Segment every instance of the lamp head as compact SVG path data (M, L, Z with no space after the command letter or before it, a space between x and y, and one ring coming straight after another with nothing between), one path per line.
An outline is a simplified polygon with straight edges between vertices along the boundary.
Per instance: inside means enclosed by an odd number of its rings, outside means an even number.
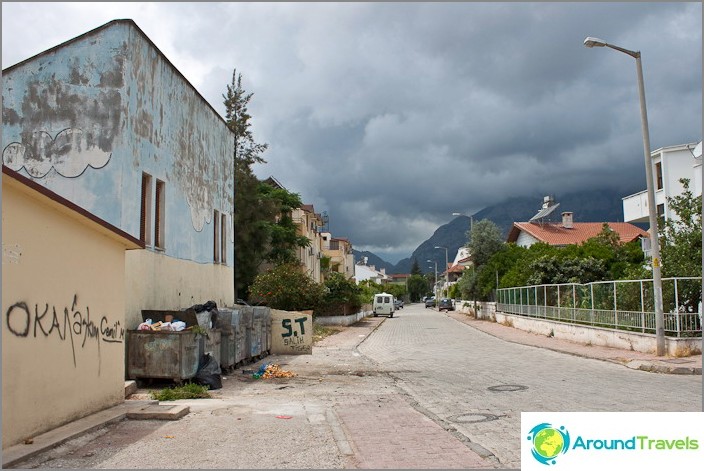
M591 37L587 37L584 41L584 45L589 48L596 47L603 47L607 45L606 41L603 40L598 38Z

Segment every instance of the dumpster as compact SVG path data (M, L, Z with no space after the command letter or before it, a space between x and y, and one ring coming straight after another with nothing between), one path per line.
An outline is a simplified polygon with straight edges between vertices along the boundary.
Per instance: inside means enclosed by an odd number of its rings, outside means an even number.
M143 320L150 319L154 322L166 322L170 319L186 322L186 330L179 331L161 330L128 330L126 334L127 354L126 373L127 379L170 379L178 383L193 378L198 371L200 361L205 353L210 353L219 363L221 335L219 330L205 328L205 333L192 331L191 327L212 325L210 316L198 315L191 308L180 311L156 310L142 310Z
M220 363L221 369L226 370L234 368L237 362L236 357L236 341L237 339L233 322L233 309L221 309L218 310L217 327L221 334L220 345Z
M250 306L245 306L240 309L241 316L240 325L243 331L244 345L244 353L243 362L249 362L253 360L252 352L253 334L253 308Z
M257 307L253 308L251 329L250 356L253 360L258 360L262 353L262 341L263 319L259 312L261 308Z
M264 356L268 355L271 350L271 309L268 307L259 306L253 308L254 321L253 323L254 329L259 331L258 335L260 343L259 355Z
M178 383L194 377L198 370L200 356L199 347L203 335L188 331L179 332L128 330L126 339L127 347L127 379L169 379Z
M244 323L244 317L240 309L235 309L233 312L232 323L234 330L235 358L235 364L238 365L247 360L246 339L246 327Z

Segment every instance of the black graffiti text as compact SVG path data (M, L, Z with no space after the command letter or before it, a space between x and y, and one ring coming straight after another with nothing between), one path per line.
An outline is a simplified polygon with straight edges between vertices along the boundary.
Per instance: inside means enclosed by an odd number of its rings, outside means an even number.
M37 302L32 310L26 302L20 301L10 306L6 312L6 324L9 332L18 337L32 337L36 338L42 336L46 338L57 335L60 340L70 342L73 358L74 366L76 366L76 343L80 341L80 347L84 349L87 341L95 341L98 348L98 356L100 356L100 342L115 343L120 343L124 341L125 330L121 325L120 321L110 323L106 316L102 316L98 326L91 318L90 307L86 306L84 311L78 309L77 295L74 295L71 307L57 308L46 303L41 307Z

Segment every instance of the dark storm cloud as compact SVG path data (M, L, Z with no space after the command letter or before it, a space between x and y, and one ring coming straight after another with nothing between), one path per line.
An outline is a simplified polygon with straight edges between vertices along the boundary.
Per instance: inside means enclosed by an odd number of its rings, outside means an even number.
M38 28L63 41L119 16L132 18L218 111L224 114L222 95L235 67L242 73L245 88L254 94L250 107L256 140L268 143L267 164L255 169L261 178L272 175L319 211L328 211L333 235L349 238L357 249L372 251L393 261L408 255L440 225L452 219L452 211L471 213L515 195L558 193L600 187L645 187L635 63L631 57L606 48L586 49L582 43L586 36L600 37L625 48L642 50L652 149L701 140L702 4L696 3L453 3L214 3L126 4L86 7L81 4L45 4L41 9L31 4L3 4L3 68L31 54L6 63L6 54L22 54L36 40L18 26L46 18ZM65 24L49 23L51 16L71 18ZM72 15L58 14L69 7Z

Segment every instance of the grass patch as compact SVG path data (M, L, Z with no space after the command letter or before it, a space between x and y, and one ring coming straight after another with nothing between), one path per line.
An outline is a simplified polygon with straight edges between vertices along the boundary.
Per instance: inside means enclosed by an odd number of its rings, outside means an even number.
M313 328L313 342L316 343L321 340L331 335L338 333L341 329L336 328L317 324L314 323Z
M182 399L187 399L210 398L211 396L208 392L208 387L192 383L190 383L177 387L172 387L156 391L151 391L150 394L153 399L160 401L172 401Z

